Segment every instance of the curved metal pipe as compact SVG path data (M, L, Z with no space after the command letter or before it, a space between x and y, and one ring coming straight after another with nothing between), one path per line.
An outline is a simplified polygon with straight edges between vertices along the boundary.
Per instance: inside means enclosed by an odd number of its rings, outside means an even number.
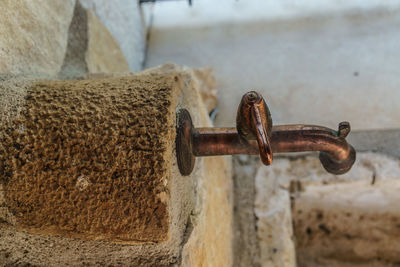
M266 166L272 162L273 153L314 151L320 151L320 162L329 173L342 174L350 170L355 161L356 155L354 148L348 144L345 138L350 131L350 123L341 121L337 131L322 126L306 125L301 124L272 126L272 121L268 107L261 95L256 92L252 91L244 95L238 109L236 128L194 128L188 110L181 110L178 114L177 140L176 138L178 164L182 174L187 175L191 173L194 165L195 157L242 154L258 154Z
M325 127L309 125L283 125L281 126L273 126L271 133L271 145L273 153L297 152L310 151L318 151L322 152L320 158L323 165L330 173L340 174L349 170L355 161L355 155L354 150L347 142L344 137L338 134L340 133ZM194 128L192 134L192 149L194 156L211 156L222 155L251 154L255 155L259 154L259 147L256 140L243 140L240 136L235 128Z

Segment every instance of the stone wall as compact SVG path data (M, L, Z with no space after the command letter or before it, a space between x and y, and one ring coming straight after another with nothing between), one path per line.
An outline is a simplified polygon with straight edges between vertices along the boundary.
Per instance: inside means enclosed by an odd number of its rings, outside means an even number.
M276 157L272 166L261 166L257 158L244 156L234 157L235 212L234 216L236 236L235 247L235 263L240 266L333 266L363 266L368 263L374 266L396 266L398 262L399 249L397 237L399 233L398 202L398 187L400 176L400 162L397 158L380 153L358 152L358 158L351 171L346 174L337 176L326 172L315 155L304 155L293 157Z
M175 153L176 115L180 108L188 109L196 126L213 126L207 113L215 107L215 81L211 69L195 70L171 64L139 73L130 73L142 69L145 46L145 27L141 8L136 1L108 1L72 0L55 3L44 1L5 1L0 4L1 18L0 34L4 37L0 42L0 116L0 265L58 266L62 265L167 266L232 265L232 188L230 160L221 157L198 159L193 174L183 177L178 170Z
M57 2L42 0L40 1L3 1L0 6L2 14L0 32L3 37L0 42L0 73L45 75L54 77L61 72L61 76L71 77L84 75L88 73L141 71L145 53L145 39L146 29L139 4L134 1L108 1L70 0Z
M195 125L212 126L198 88L199 82L191 69L184 69L170 64L164 67L122 77L70 81L32 80L12 89L21 92L22 98L10 98L6 95L1 95L0 99L18 100L11 105L21 108L16 112L3 113L1 146L0 261L6 264L30 264L53 266L69 264L80 265L166 265L175 264L190 266L216 264L232 264L232 212L230 163L224 158L198 159L193 173L186 177L181 176L176 164L175 145L176 113L181 107L189 110ZM15 83L5 80L1 85L10 90L10 85L23 84L19 78L12 78Z

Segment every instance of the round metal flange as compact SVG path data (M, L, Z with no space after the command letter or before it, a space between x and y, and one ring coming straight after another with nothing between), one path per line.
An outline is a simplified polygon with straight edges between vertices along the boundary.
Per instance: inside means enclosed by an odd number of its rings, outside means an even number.
M179 169L182 175L186 176L190 174L194 167L195 161L195 157L192 151L192 138L193 126L190 114L186 109L180 109L177 114L177 124L176 145L176 149L177 161Z

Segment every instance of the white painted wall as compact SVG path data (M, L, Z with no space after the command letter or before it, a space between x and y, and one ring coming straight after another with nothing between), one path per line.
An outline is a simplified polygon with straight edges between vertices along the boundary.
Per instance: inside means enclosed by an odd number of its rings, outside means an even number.
M215 70L219 95L219 112L216 118L216 126L234 126L236 109L242 94L251 89L256 89L264 95L270 107L275 124L302 123L320 124L333 128L342 120L350 121L353 129L400 128L400 66L400 1L336 1L332 0L318 1L269 1L255 0L241 1L225 0L221 1L199 0L194 2L191 9L185 1L162 2L155 4L146 67L152 67L169 61L194 67L210 66Z

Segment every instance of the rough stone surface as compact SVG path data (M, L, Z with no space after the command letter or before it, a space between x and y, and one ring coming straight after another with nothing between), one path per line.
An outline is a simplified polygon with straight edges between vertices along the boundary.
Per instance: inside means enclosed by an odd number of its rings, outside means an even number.
M74 124L77 128L88 127L87 131L81 133L83 138L111 128L122 134L118 138L129 138L129 132L143 136L143 142L137 142L138 146L149 144L147 130L128 131L137 124L129 124L129 111L136 110L132 117L142 113L142 128L152 127L152 131L159 131L163 126L170 136L166 137L160 131L160 138L165 137L165 145L155 145L148 148L138 149L138 153L154 152L163 154L162 158L169 164L163 177L155 176L160 183L148 183L148 179L143 180L137 186L156 189L142 197L134 198L111 194L119 189L132 190L126 184L111 188L110 194L98 195L91 188L95 186L105 187L115 181L108 176L103 175L101 164L85 165L85 152L78 157L83 160L75 162L79 166L83 166L77 175L66 176L69 170L76 172L71 167L60 173L61 180L55 180L50 176L42 181L44 193L41 198L57 201L61 198L67 201L61 205L72 207L76 205L61 191L68 191L82 198L76 203L87 203L82 208L74 210L69 208L57 212L57 205L50 211L51 205L37 205L26 201L34 192L8 192L10 178L2 175L0 193L0 262L13 265L29 264L49 266L72 265L105 265L124 266L128 265L161 266L175 264L196 266L201 264L228 265L232 264L232 217L230 168L229 161L223 158L198 159L194 171L190 176L182 177L177 167L174 145L175 125L175 111L185 107L190 111L195 125L210 126L211 124L197 87L199 83L190 69L183 69L169 64L170 71L160 68L126 77L76 81L44 81L27 83L27 87L15 87L21 90L18 102L22 112L12 111L10 117L19 119L8 125L9 130L16 129L15 123L22 123L22 118L29 116L27 126L19 130L28 131L33 126L44 125L39 123L43 119L47 119L51 127L46 131L30 136L35 140L47 143L41 134L56 137L57 119L59 115L85 111L78 119L88 123ZM85 233L85 227L79 221L70 228L59 231L61 227L69 224L52 216L57 213L63 219L63 212L72 211L89 219L102 217L104 213L87 215L83 210L93 207L98 210L106 207L90 203L100 198L106 203L113 198L127 202L109 209L118 212L125 209L130 201L139 203L146 198L151 204L154 199L156 205L166 203L166 213L152 206L145 207L141 204L132 208L137 210L132 217L138 219L130 225L148 224L156 218L165 217L167 221L160 221L161 229L167 231L162 233L154 228L152 232L143 232L132 240L121 238L116 235L114 239L103 235L112 226L104 219L100 228L95 225L91 234ZM173 92L168 96L170 111L164 113L162 106L158 105L156 110L151 104L157 103L153 98L142 105L132 104L126 114L123 103L127 101L136 101L145 100L149 93L142 90L167 90L173 85ZM23 218L21 214L10 208L10 196L18 196L21 201L22 207L13 205L17 209L32 207L21 211L36 218L45 217L39 213L33 212L43 208L53 220L45 221L38 231L28 226L31 222ZM107 118L117 107L127 120L120 121L118 113L115 119L110 118L104 121L115 126L99 128L91 119L98 116ZM162 113L161 117L174 124L163 123L159 128L153 127L157 120L147 123L145 118L151 114L151 110ZM137 166L144 176L150 175L163 160L146 168L145 163L151 161L151 157L140 161L143 165ZM25 186L39 188L41 178L54 171L50 167ZM75 149L89 152L91 147L98 149L104 148L101 142L88 142ZM66 181L65 186L53 191L47 189L46 185L47 181L59 182ZM35 176L36 169L28 170L22 168L12 173L12 177L24 178L24 172L29 171ZM124 153L127 141L120 144L107 146L111 152L114 148L122 147L117 154ZM108 163L118 165L122 170L126 160L116 160ZM37 105L43 108L46 116L32 118L40 109ZM123 225L130 216L121 215L118 224ZM113 101L111 95L115 97L115 104L102 105L103 101ZM69 133L68 118L64 122L65 134ZM41 155L47 158L54 154L50 151ZM139 95L132 97L126 97L135 90ZM140 177L127 177L127 183ZM93 183L103 178L103 184ZM21 158L12 164L20 164ZM72 214L71 218L73 222L77 218ZM81 232L73 229L83 227ZM98 138L107 138L107 133ZM13 153L20 149L14 146ZM62 161L54 159L52 164ZM76 103L68 100L76 98ZM130 175L129 171L120 175ZM158 92L159 98L165 98ZM86 105L77 105L83 101ZM96 105L92 101L100 101ZM142 217L140 210L145 212ZM75 106L75 111L69 109ZM154 213L149 217L144 215ZM132 172L138 171L133 167ZM110 109L103 109L107 105ZM39 101L33 102L36 97ZM42 142L33 142L38 145ZM151 142L158 139L154 137ZM104 173L108 173L107 167Z
M398 193L400 184L400 160L375 153L359 153L357 161L351 172L338 179L332 179L332 177L322 176L320 181L303 177L305 183L300 186L300 191L295 194L293 210L294 225L298 255L299 266L345 266L360 266L367 262L372 266L397 266L400 260L398 256L400 249L397 238L399 234L399 225L400 219L398 210L399 197Z
M399 234L398 194L400 177L400 160L377 152L359 152L355 164L350 172L339 176L327 173L323 168L316 154L300 154L293 157L275 156L272 166L261 166L258 158L243 156L234 157L235 229L234 266L259 266L265 264L269 266L305 266L398 266L399 245L396 238Z
M90 74L97 73L127 73L130 71L129 66L118 44L108 30L91 10L83 8L79 0L75 5L74 14L68 32L68 45L63 65L59 75L60 78L76 78L85 77Z
M397 266L400 261L400 246L397 238L400 233L400 222L399 205L400 197L398 193L400 189L400 180L383 180L371 185L369 180L363 179L363 181L348 183L324 185L312 185L306 186L296 199L293 212L299 266L342 266L347 263L348 265L359 266L367 262L373 266Z
M278 183L267 188L282 188L291 193L292 201L292 214L298 266L395 266L398 262L399 248L397 242L399 218L398 209L398 192L400 173L399 159L389 157L382 154L368 152L370 153L358 153L356 162L351 171L343 175L337 176L327 173L321 165L318 158L313 156L303 156L296 158L275 158L273 165L269 167L262 167L259 172L259 176L266 180L274 180ZM281 201L273 206L278 207L284 203L289 209L289 203Z
M8 206L16 216L19 224L35 232L60 234L99 239L108 239L128 241L151 241L155 242L165 240L168 234L167 191L168 170L170 162L164 155L171 153L170 148L173 144L173 112L178 76L149 76L137 78L117 78L104 80L80 81L48 81L38 82L28 89L22 111L14 130L4 129L5 133L2 139L1 160L2 180L5 184L5 192Z
M17 76L7 75L0 75L0 124L4 128L15 127L15 123L13 121L21 114L22 107L25 102L27 88L31 86L35 81L33 78Z
M136 72L142 70L145 58L146 42L146 26L144 22L142 11L138 1L122 0L116 0L112 1L106 0L80 0L82 6L94 12L104 26L106 27L118 44L129 66L130 70Z
M0 40L0 73L18 74L25 73L32 73L50 75L54 75L58 73L62 65L67 45L67 35L68 29L72 16L75 0L57 1L50 0L30 1L23 1L5 0L0 3L0 34L2 37Z

